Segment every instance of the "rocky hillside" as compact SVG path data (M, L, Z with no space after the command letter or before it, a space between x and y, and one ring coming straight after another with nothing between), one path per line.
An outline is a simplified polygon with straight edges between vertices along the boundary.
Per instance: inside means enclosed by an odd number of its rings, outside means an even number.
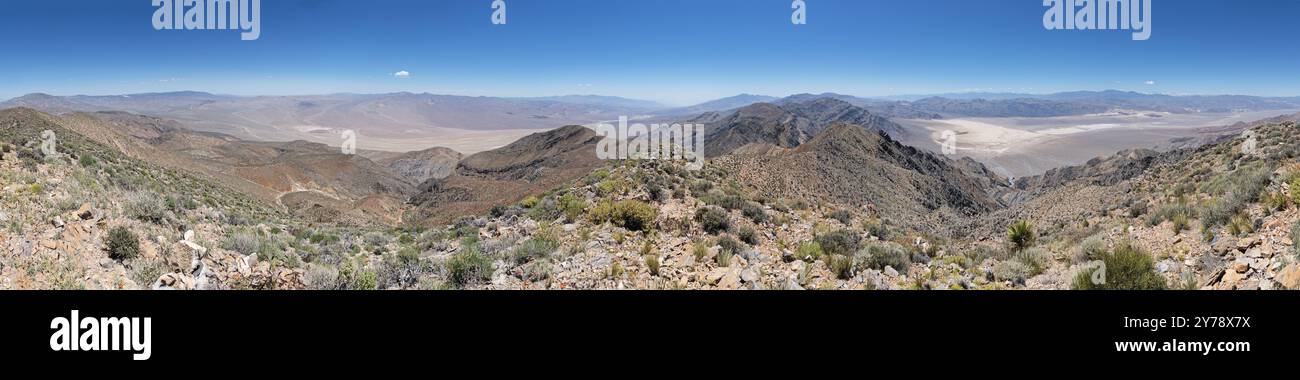
M226 135L188 130L175 121L121 112L97 112L45 117L79 134L132 157L177 170L187 171L271 204L301 217L319 221L339 221L359 225L374 223L397 224L401 206L420 182L415 180L426 174L438 174L447 159L459 155L439 148L405 154L389 154L392 160L386 164L377 163L366 157L374 152L357 155L344 154L336 147L302 141L280 142L250 142Z
M735 172L738 180L773 196L779 195L814 202L829 202L867 211L874 216L894 220L920 230L939 232L946 219L975 215L1001 208L999 201L991 195L997 187L988 188L994 180L979 182L948 159L900 144L882 133L847 124L836 124L809 142L791 150L758 154L736 154L717 160L718 164Z
M451 175L458 164L463 158L462 154L451 149L440 147L436 147L424 150L395 154L385 152L361 153L380 164L385 166L394 173L412 183L422 183L430 179L441 179Z
M580 126L568 126L556 130L530 135L499 149L474 154L462 160L452 175L442 179L431 179L420 185L418 193L411 198L412 211L406 215L406 222L412 224L445 223L462 216L484 214L496 206L514 203L528 196L548 191L589 173L604 164L596 155L596 145L601 138L593 130Z
M758 103L738 109L715 120L707 120L705 154L710 157L725 155L749 144L766 144L786 148L792 148L808 142L832 125L838 123L853 125L875 131L881 131L896 137L905 135L904 129L887 119L872 114L865 109L834 98L819 98L803 102L790 102L779 105L768 103Z

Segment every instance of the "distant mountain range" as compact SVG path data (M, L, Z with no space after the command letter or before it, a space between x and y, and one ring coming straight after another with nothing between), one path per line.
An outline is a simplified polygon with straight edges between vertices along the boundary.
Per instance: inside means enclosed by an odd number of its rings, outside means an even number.
M708 124L716 140L711 148L730 151L749 142L727 135L725 124L746 123L749 116L787 118L781 123L765 123L773 137L785 139L776 146L790 146L796 142L805 142L836 118L856 119L842 121L883 131L900 140L903 130L889 120L912 119L926 120L971 117L1052 117L1097 114L1123 110L1188 114L1300 109L1300 97L1210 96L1175 96L1110 90L1070 92L1043 95L1006 93L975 93L900 99L861 97L834 93L798 94L782 98L746 93L686 107L670 107L651 101L599 95L578 95L526 98L481 97L405 93L243 97L192 91L105 96L60 96L32 94L0 102L0 108L27 107L53 114L121 111L173 120L192 131L221 133L246 141L306 141L337 146L345 129L363 136L362 149L397 152L420 151L433 147L446 147L468 154L496 149L528 134L571 125L589 125L626 116L642 122L691 122ZM820 100L835 100L817 104L824 109L802 109L791 105L808 105ZM427 168L409 167L419 173Z
M176 120L189 129L227 134L241 139L257 141L281 141L304 140L337 145L342 130L352 130L364 137L359 144L399 151L420 150L433 146L448 146L471 153L501 146L529 132L551 129L566 125L585 124L648 112L653 103L613 97L577 96L545 98L502 98L403 93L365 95L351 94L240 97L196 92L169 93L108 96L54 96L43 94L31 94L0 103L0 108L27 107L55 114L76 112L122 111ZM493 137L492 131L506 131Z

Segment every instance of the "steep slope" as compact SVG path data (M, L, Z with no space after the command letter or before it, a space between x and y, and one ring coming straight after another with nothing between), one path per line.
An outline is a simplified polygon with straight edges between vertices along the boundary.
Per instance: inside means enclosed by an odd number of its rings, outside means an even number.
M417 224L444 223L461 216L483 214L494 206L511 204L527 196L547 191L587 174L604 164L596 155L596 144L602 138L589 128L579 126L568 126L556 130L530 135L502 148L471 155L460 162L454 174L444 179L431 179L420 185L418 193L409 202L418 207L408 214L406 221Z
M444 178L452 174L459 162L463 158L462 154L451 149L440 147L435 147L425 150L394 154L386 152L373 152L359 153L384 166L410 183L422 183L430 179L439 179Z
M706 136L705 149L706 155L711 157L723 155L750 144L767 144L787 148L792 148L809 141L835 123L845 123L876 131L881 131L893 136L903 136L906 132L902 127L884 118L872 114L865 109L840 100L828 98L819 98L804 102L796 102L778 106L770 103L760 103L741 108L706 125Z
M870 209L879 216L891 219L910 227L938 232L944 230L941 222L946 216L969 216L994 210L1002 206L991 194L994 189L985 187L998 181L992 178L977 179L950 160L900 144L884 134L839 122L812 140L794 149L779 154L751 155L736 154L718 159L718 163L736 173L739 180L769 194L814 200L823 200Z
M342 154L338 149L321 144L298 141L283 143L248 142L230 136L186 130L175 121L120 112L76 113L51 118L79 134L116 149L132 157L170 168L199 174L240 192L313 220L364 224L376 221L395 224L402 204L414 190L417 184L362 156Z

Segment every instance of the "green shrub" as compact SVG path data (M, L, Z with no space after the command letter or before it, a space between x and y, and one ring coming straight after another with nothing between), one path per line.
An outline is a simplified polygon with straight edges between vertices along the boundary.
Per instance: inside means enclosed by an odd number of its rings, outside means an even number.
M748 202L742 207L742 212L745 217L757 224L767 223L771 219L761 205L753 202Z
M848 226L852 224L852 215L846 210L838 210L829 214L828 218L836 220L845 225Z
M519 203L522 207L530 209L536 206L540 201L539 197L533 196L528 196Z
M444 264L449 280L458 287L490 280L493 270L493 264L491 259L482 253L477 244L470 244L451 256Z
M625 200L615 203L606 200L599 203L589 211L589 216L593 223L600 224L608 222L631 231L644 231L653 228L657 215L657 209L644 202L633 200Z
M386 289L392 287L407 289L415 287L420 280L429 269L425 264L418 251L411 247L405 247L394 253L385 254L377 272L377 287Z
M228 237L223 244L223 248L245 255L248 255L259 252L262 248L262 241L253 233L236 233Z
M1024 283L1028 278L1032 276L1032 271L1031 267L1017 260L1009 260L1001 262L994 266L993 271L994 278L999 281L1009 281L1015 283Z
M79 158L79 164L84 167L90 168L96 166L98 163L96 159L92 156L88 154L82 154Z
M1254 223L1246 213L1239 213L1231 219L1228 225L1228 230L1231 235L1238 236L1254 232Z
M350 286L350 289L361 290L373 290L377 289L378 283L378 273L372 269L366 268L357 273Z
M125 227L119 226L110 230L105 243L110 258L114 260L121 261L132 259L138 256L140 250L138 236Z
M826 257L826 264L831 272L835 274L837 278L846 280L853 277L853 269L854 259L851 257L843 255L830 255Z
M740 239L743 242L750 245L757 245L758 242L757 235L754 229L747 226L739 229L737 235Z
M1265 195L1263 199L1263 203L1266 210L1270 212L1275 211L1281 211L1286 209L1289 205L1290 199L1280 192L1272 192Z
M585 201L578 198L572 194L566 194L561 196L559 202L567 221L575 223L585 210L587 205Z
M708 251L708 246L701 241L697 241L693 243L692 252L696 263L702 262Z
M1166 281L1155 270L1154 262L1151 256L1145 252L1129 244L1122 244L1111 252L1103 253L1100 258L1104 265L1105 270L1104 277L1105 282L1101 284L1093 283L1093 273L1100 268L1085 268L1078 273L1073 280L1072 288L1079 290L1162 290L1166 288Z
M729 236L723 236L718 239L717 244L720 248L718 256L718 266L728 266L731 260L731 256L740 253L745 249L744 245L735 239Z
M704 199L706 203L724 208L730 210L740 210L747 204L746 200L740 195L733 194L729 195L712 195Z
M659 255L652 252L653 248L652 242L648 240L642 245L641 252L646 266L649 270L651 275L658 276L660 267Z
M390 237L384 234L376 232L365 234L362 240L370 249L374 254L381 254L387 251L387 246L392 240Z
M1288 184L1288 189L1292 203L1299 207L1300 207L1300 176L1295 173L1290 174L1294 177Z
M495 218L504 216L510 209L510 207L505 205L498 204L493 206L489 211L489 216Z
M657 254L653 254L644 256L645 264L648 268L649 272L652 276L658 276L661 265Z
M796 249L797 260L815 260L823 256L824 252L818 242L814 241L810 241L802 244Z
M861 238L857 233L849 230L842 229L818 236L816 240L824 253L834 255L850 255L860 250Z
M1200 217L1203 223L1212 227L1225 225L1231 222L1231 218L1241 212L1248 205L1259 201L1263 192L1271 180L1272 168L1264 164L1253 164L1255 165L1240 168L1233 172L1216 177L1202 189L1207 193L1216 196L1214 200L1203 207L1200 213Z
M161 198L154 193L141 191L126 193L123 205L125 213L129 216L138 220L154 223L159 223L165 219L166 206Z
M1229 223L1233 217L1242 209L1246 206L1235 198L1228 197L1226 198L1212 200L1206 203L1200 210L1198 215L1204 225L1212 227L1223 226Z
M341 287L339 270L330 266L317 264L309 264L303 279L304 284L308 289L315 290L339 290Z
M1183 214L1176 214L1172 219L1172 228L1175 235L1179 235L1183 231L1189 229L1189 223L1187 215Z
M864 251L858 253L857 258L861 265L865 267L880 270L884 270L885 267L891 267L898 271L906 271L911 263L910 256L903 247L893 243L870 244Z
M547 222L557 220L564 214L554 197L547 197L541 199L530 208L528 210L528 217L534 220Z
M720 208L710 206L697 209L694 219L700 224L702 229L708 233L717 235L716 234L730 229L730 222L728 213Z
M511 255L517 264L523 264L532 261L547 258L558 249L559 244L553 237L547 236L533 236L514 248Z
M597 193L603 196L607 197L624 193L627 187L625 182L620 179L607 179L597 184Z
M1160 207L1150 215L1147 221L1147 225L1153 227L1158 225L1166 221L1171 221L1180 216L1185 218L1189 216L1193 215L1194 211L1188 205L1181 203L1166 205Z
M870 235L875 237L880 240L888 240L890 236L890 232L888 228L882 220L881 222L869 223L866 227L867 231Z
M334 288L342 290L373 290L377 288L378 284L378 274L373 270L367 268L363 268L351 259L345 259L338 265L336 280ZM315 286L327 287L331 286L328 282L328 278L316 278L312 281L322 281ZM316 273L323 276L328 277L328 275L323 273Z
M700 180L694 182L690 184L690 190L693 196L698 198L703 196L709 192L713 187L713 183L705 180Z
M1011 224L1007 229L1007 238L1013 249L1017 251L1033 246L1036 241L1036 236L1032 226L1027 220L1019 220Z
M129 268L129 275L138 285L147 288L163 275L171 271L164 259L156 256L148 259L141 257L129 260L125 263Z
M1149 210L1149 203L1144 200L1139 200L1131 204L1129 208L1129 214L1130 218L1137 218L1141 216L1146 214Z
M1090 236L1082 241L1080 248L1082 257L1088 260L1099 258L1101 254L1106 251L1106 244L1101 234Z
M1029 270L1029 276L1040 274L1049 265L1050 253L1044 248L1034 247L1014 253L1012 259L1025 265Z
M652 181L645 185L647 194L650 200L655 201L661 202L666 200L668 194L664 191L662 186L658 182Z

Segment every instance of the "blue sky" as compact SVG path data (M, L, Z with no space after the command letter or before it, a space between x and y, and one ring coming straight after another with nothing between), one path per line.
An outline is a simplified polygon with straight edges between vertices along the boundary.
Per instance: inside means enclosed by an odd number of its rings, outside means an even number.
M490 25L491 0L263 0L261 39L245 42L233 31L155 31L150 22L154 9L148 0L6 1L0 16L0 99L37 91L63 95L195 90L242 95L410 92L497 96L538 96L572 94L603 94L687 104L746 92L779 96L805 92L835 92L865 96L981 91L1046 93L1059 91L1117 89L1178 94L1300 95L1300 30L1294 27L1300 0L1154 0L1152 37L1147 41L1132 41L1128 31L1050 31L1043 29L1041 0L808 0L808 25L791 25L791 0L507 0L508 25ZM398 70L410 72L410 78L393 77Z

